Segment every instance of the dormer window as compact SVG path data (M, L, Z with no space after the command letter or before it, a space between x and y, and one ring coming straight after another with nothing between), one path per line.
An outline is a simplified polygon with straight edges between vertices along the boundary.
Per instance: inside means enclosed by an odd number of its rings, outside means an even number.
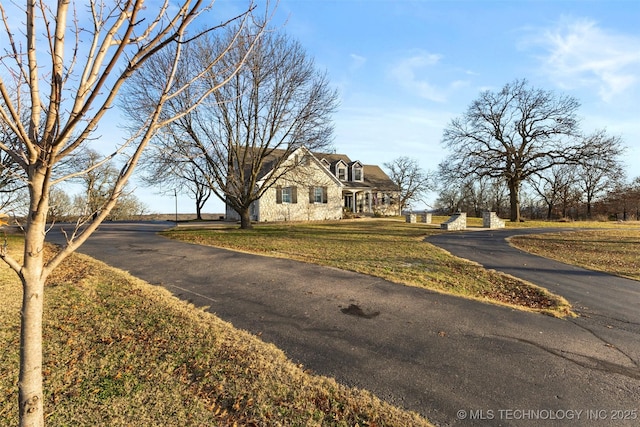
M337 172L338 179L342 181L346 180L346 168L342 167L338 167Z
M362 168L360 167L355 167L354 170L354 181L362 181Z
M363 166L361 162L359 161L354 161L349 164L349 181L356 182L362 182L363 180Z

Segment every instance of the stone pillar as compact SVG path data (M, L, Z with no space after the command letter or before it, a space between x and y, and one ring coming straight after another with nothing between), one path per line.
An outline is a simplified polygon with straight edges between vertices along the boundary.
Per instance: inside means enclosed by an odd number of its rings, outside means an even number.
M441 223L441 229L446 230L466 230L467 220L467 213L459 212L452 215L445 223Z
M506 227L504 221L499 218L495 212L485 211L487 212L483 212L483 228L489 228L491 229L502 228Z

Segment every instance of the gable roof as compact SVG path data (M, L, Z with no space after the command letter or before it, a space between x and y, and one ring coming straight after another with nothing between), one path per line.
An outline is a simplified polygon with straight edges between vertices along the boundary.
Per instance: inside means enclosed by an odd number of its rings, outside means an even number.
M336 153L312 153L305 147L300 147L289 154L289 157L298 154L302 150L306 153L311 154L310 158L335 181L340 185L353 188L360 188L367 187L383 191L397 191L398 187L378 165L364 165L359 161L352 161L347 155ZM348 166L352 166L356 164L362 165L364 178L363 181L340 181L334 173L334 166L341 161ZM287 152L285 149L274 149L264 158L262 167L258 175L258 181L264 180L274 169L280 162L282 158ZM329 170L326 166L327 162L330 166Z
M277 166L282 163L282 157L287 154L287 150L281 149L273 149L268 155L264 157L263 163L258 176L258 182L266 179L269 174L272 173ZM321 161L310 152L306 147L303 146L289 152L289 158L296 155L302 150L305 154L309 154L312 161L335 182L340 186L342 186L342 182L329 171Z
M339 162L341 161L347 165L351 164L349 157L343 154L331 153L320 153L316 152L312 153L315 157L321 160L324 160L329 163L331 167L335 166Z
M378 165L363 165L363 171L364 179L362 182L356 181L344 181L343 184L348 187L352 187L356 188L367 187L385 191L397 191L398 187ZM312 153L319 159L323 159L329 163L332 167L340 161L344 162L346 165L351 166L355 164L363 164L359 161L352 161L347 155L335 153Z
M376 188L380 190L397 191L398 187L379 166L375 165L363 165L364 180L366 184L367 182L372 187Z

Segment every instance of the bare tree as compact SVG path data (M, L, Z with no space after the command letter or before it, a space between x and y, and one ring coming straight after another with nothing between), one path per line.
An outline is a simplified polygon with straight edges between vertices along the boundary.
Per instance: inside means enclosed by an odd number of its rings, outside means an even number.
M71 167L75 170L86 171L82 174L73 180L79 181L82 186L84 193L82 199L87 211L82 214L89 216L97 217L102 209L108 201L119 176L119 170L112 162L103 162L104 156L92 149L79 150L70 163Z
M609 149L603 150L596 156L590 156L584 159L580 164L577 173L577 182L583 193L586 205L586 217L591 219L593 202L600 196L604 195L607 191L612 189L619 183L623 182L625 178L623 167L618 157L625 151L620 137L606 135L605 130L599 130L590 135L585 138L585 146L607 147Z
M420 166L417 160L406 156L402 156L382 165L388 170L389 178L398 186L399 194L399 209L400 214L404 208L408 206L413 202L418 202L422 200L427 192L434 189L434 179L433 175L423 170Z
M549 220L552 219L553 209L561 201L566 202L569 193L572 185L575 184L575 179L576 167L572 165L555 165L550 168L537 174L535 178L531 180L531 186L536 193L542 198L547 208L546 218ZM566 204L563 202L563 212L566 208Z
M4 151L0 153L0 211L13 210L14 206L23 197L23 191L26 187L26 181L24 172L10 154ZM11 138L3 125L0 136L4 144L15 149L15 138Z
M455 183L449 183L440 187L438 191L438 196L435 202L435 208L445 214L450 214L459 210L461 210L464 203L464 196L463 196L461 183L457 182Z
M533 175L561 163L576 163L588 155L595 155L599 150L586 150L578 138L578 123L576 114L579 104L576 99L566 96L556 96L551 92L529 87L525 79L505 85L499 92L484 91L471 105L463 116L452 121L443 132L443 142L452 153L442 166L452 175L499 178L505 180L510 193L511 221L520 221L520 192L523 182Z
M65 191L59 188L51 188L49 202L49 211L47 215L48 219L53 222L65 220L71 218L73 211L71 199Z
M438 173L441 179L437 189L438 193L438 197L436 201L436 208L444 213L448 214L458 211L465 212L470 215L481 217L483 212L487 210L494 211L499 215L505 209L506 187L504 181L487 177L475 178L453 176L445 178L446 172L441 169Z
M180 156L180 158L167 156L168 150L163 148L163 144L151 144L143 159L142 164L147 173L142 179L146 184L152 186L160 186L160 194L186 194L195 201L196 213L196 218L202 221L202 210L212 194L212 190L208 180L203 171L207 169L205 161L197 156ZM180 147L173 147L176 152Z
M187 32L190 24L210 8L201 0L185 0L176 5L168 0L147 8L142 0L120 0L107 3L97 0L81 3L78 11L76 3L69 0L54 3L28 0L23 8L11 3L7 12L5 3L0 4L3 27L3 53L0 64L5 70L0 76L0 125L16 143L10 146L4 138L0 143L0 149L9 155L22 171L28 183L29 209L24 226L24 247L22 260L12 257L5 247L0 250L0 256L20 277L24 295L21 312L19 395L20 425L25 426L43 426L44 404L42 382L42 328L44 285L51 272L89 237L114 207L144 148L157 131L194 108L198 101L167 114L164 108L169 101L178 97L204 74L212 71L215 63L208 64L190 81L177 81L175 77L183 46L198 36ZM94 220L66 234L67 242L50 258L45 260L44 249L51 188L58 183L87 171L77 171L71 176L58 176L57 167L90 142L97 142L98 125L105 118L126 82L153 56L168 50L172 55L157 79L161 88L136 132L120 148L130 149L130 156L122 168L107 200ZM227 82L240 64L227 63L226 74L219 77L209 90L214 91ZM12 18L21 14L27 25L12 29Z
M612 218L619 220L626 221L635 217L635 221L640 221L640 176L633 179L631 183L616 182L613 188L609 189L606 195L601 202L601 207L602 213L606 213Z
M279 178L300 165L287 159L301 146L313 151L325 151L330 143L333 130L331 115L337 107L337 92L330 88L326 74L318 71L299 43L283 33L270 31L256 41L254 29L247 27L241 31L237 48L220 62L200 89L209 90L207 85L217 85L218 75L242 57L248 57L242 68L227 85L214 93L210 101L177 120L155 141L159 155L182 163L189 162L202 172L213 192L239 215L242 228L251 228L250 211L251 204L262 196ZM238 31L232 29L227 37L203 39L189 51L182 68L186 74L192 65L218 55L220 51ZM176 103L190 103L189 97L200 97L199 89L194 87ZM141 91L132 95L128 102L144 105L146 94ZM146 76L140 76L147 82L152 79L155 67L148 67Z
M68 161L62 169L70 174L79 170L84 172L80 175L70 180L80 184L83 194L75 198L76 212L80 222L86 221L89 217L96 218L109 200L119 179L120 170L114 162L104 162L104 156L92 148L83 147L77 151L76 155ZM118 199L105 219L114 220L134 217L139 215L146 209L133 193L127 189L128 183L121 188Z

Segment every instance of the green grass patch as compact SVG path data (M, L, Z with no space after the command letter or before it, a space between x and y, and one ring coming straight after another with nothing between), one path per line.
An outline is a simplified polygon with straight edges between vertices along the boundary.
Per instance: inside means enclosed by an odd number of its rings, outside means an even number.
M155 287L85 256L74 255L62 264L49 281L45 291L44 354L44 378L46 423L51 426L86 425L128 426L135 425L234 426L263 426L268 425L299 426L430 425L425 419L387 404L365 391L345 387L328 378L310 374L287 359L282 351L250 334L236 329L214 316L177 299L163 288ZM19 363L19 330L21 287L14 273L3 264L0 268L0 361L0 425L18 425L17 386ZM8 246L18 248L22 242L12 238Z
M511 244L525 251L588 269L604 272L640 281L640 229L625 228L625 229L580 230L568 232L521 236L515 236L510 239Z
M287 258L349 270L380 277L398 283L422 287L466 297L549 313L560 316L571 313L569 304L563 299L541 288L506 275L486 270L478 265L453 256L441 249L424 241L427 236L442 231L430 225L417 223L410 224L397 219L374 219L315 223L258 224L251 230L243 230L230 226L205 229L180 229L167 231L163 234L168 237L198 244L209 245L277 257Z

